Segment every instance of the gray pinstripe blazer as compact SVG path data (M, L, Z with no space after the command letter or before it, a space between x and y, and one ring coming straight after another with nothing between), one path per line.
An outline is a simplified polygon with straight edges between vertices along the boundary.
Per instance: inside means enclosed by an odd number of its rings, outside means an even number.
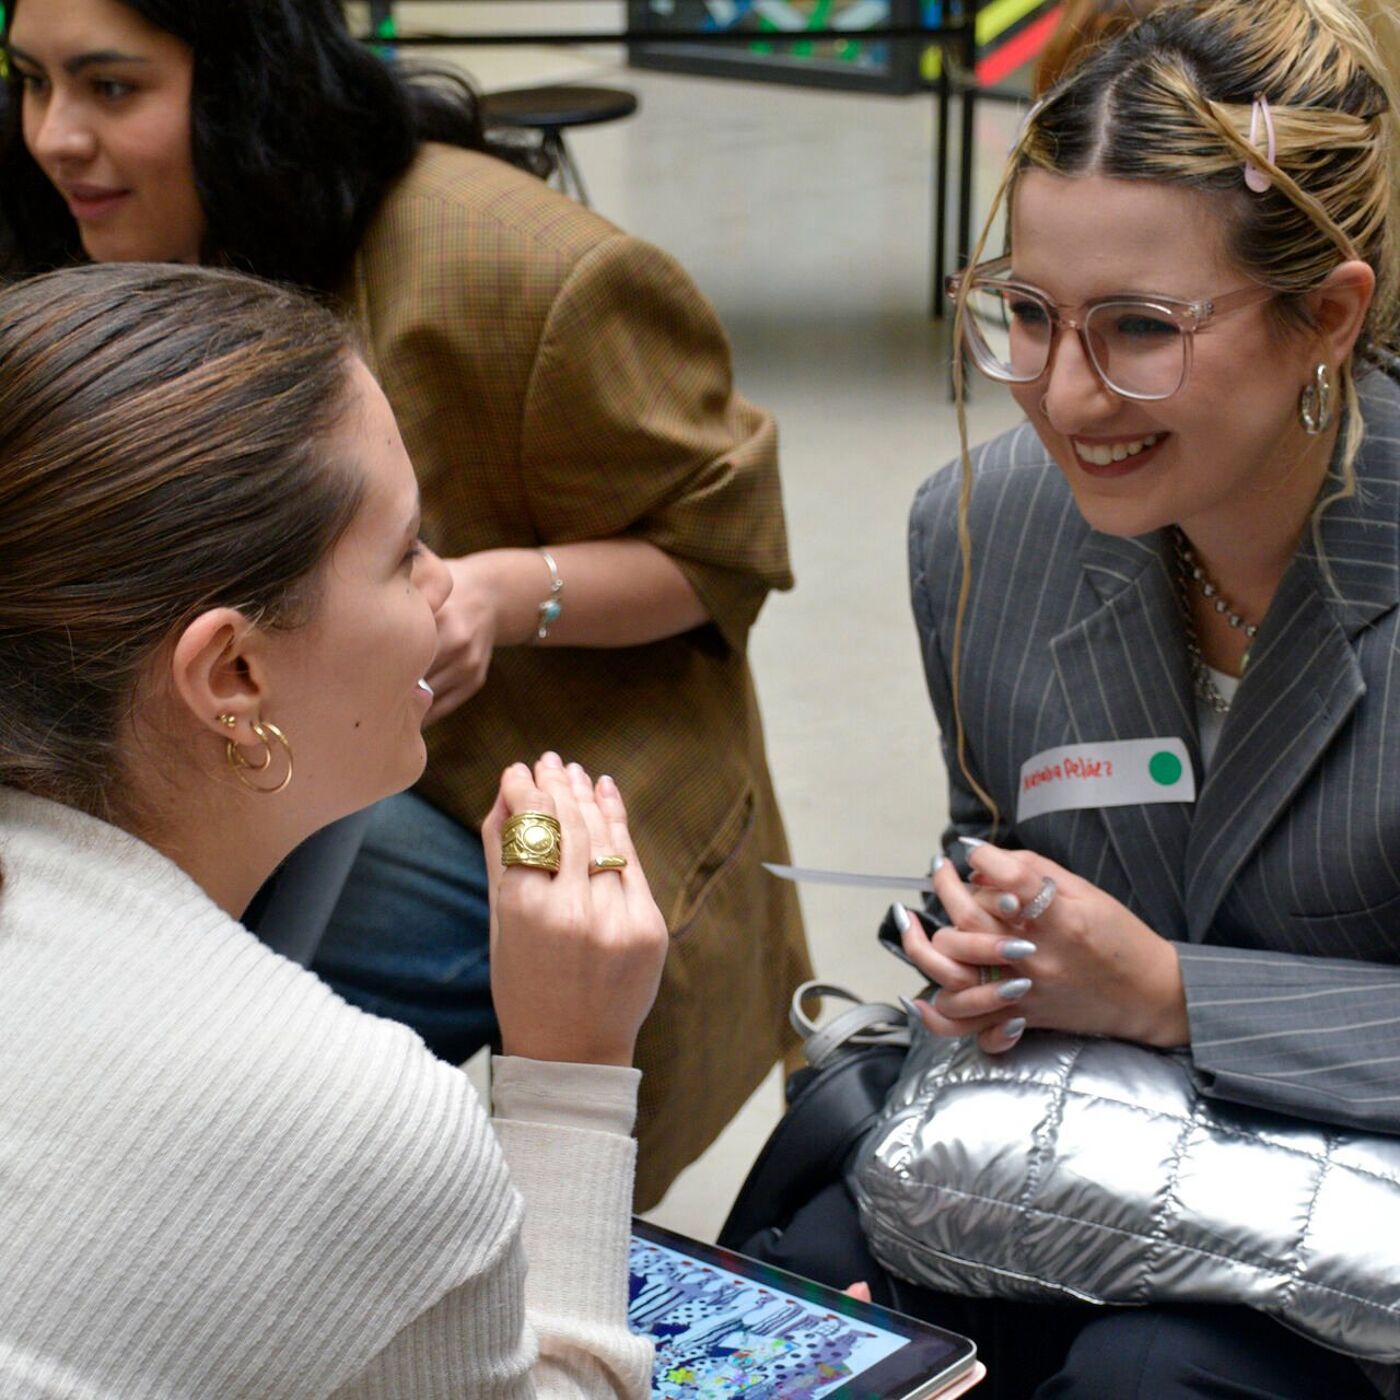
M1337 589L1333 593L1307 538L1264 619L1207 779L1202 779L1194 706L1167 532L1124 539L1094 532L1080 516L1059 470L1026 424L974 452L973 579L964 637L961 697L971 768L1002 809L999 842L1036 850L1099 885L1163 935L1179 942L1196 1066L1205 1092L1322 1121L1400 1133L1400 462L1400 388L1378 372L1361 384L1367 435L1357 466L1359 491L1324 515L1321 540ZM1161 737L1181 738L1196 764L1197 802L1047 813L1014 825L1020 764L1055 744ZM910 543L913 603L933 705L944 736L954 735L949 666L960 569L956 536L957 469L955 463L925 482L912 509ZM945 736L952 807L945 845L961 834L990 836L990 814L967 786Z

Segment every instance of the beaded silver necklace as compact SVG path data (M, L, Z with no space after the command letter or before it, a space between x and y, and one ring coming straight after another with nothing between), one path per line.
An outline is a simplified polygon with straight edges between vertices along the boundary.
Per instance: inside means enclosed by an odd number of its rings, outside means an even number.
M1190 595L1193 588L1210 601L1216 613L1224 617L1231 628L1243 631L1251 647L1259 626L1246 620L1220 592L1196 558L1183 532L1177 527L1173 534L1186 630L1185 642L1192 673L1194 691L1198 698L1217 714L1228 714L1231 704L1215 683L1203 655L1192 612ZM1248 647L1241 658L1241 675L1247 668L1251 653Z

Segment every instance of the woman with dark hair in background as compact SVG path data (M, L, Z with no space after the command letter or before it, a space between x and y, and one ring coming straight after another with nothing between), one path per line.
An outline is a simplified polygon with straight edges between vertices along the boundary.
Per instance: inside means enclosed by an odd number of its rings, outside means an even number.
M59 271L0 293L0 1324L0 1393L25 1396L314 1397L512 1396L645 1396L650 1352L626 1330L636 1032L653 998L668 940L632 849L618 788L552 756L507 769L483 834L492 856L493 986L506 1055L496 1062L494 1133L464 1074L434 1058L408 1029L350 1008L314 977L265 948L236 921L261 881L309 832L413 782L422 771L436 617L452 585L445 565L418 542L419 491L388 405L335 319L299 296L225 271L120 266ZM555 821L557 874L501 854L513 825L547 829Z
M459 1061L491 1038L483 855L478 833L504 762L550 745L626 784L638 841L675 940L656 1014L643 1030L638 1204L649 1204L712 1139L784 1049L786 996L810 971L795 895L760 869L786 849L744 649L767 590L790 586L772 419L733 392L727 344L710 308L674 261L481 150L477 116L465 89L411 81L352 40L334 0L18 0L8 32L11 95L0 157L0 213L10 274L25 274L72 260L199 260L322 289L355 319L422 481L428 525L455 581L440 615L428 771L418 790L379 806L315 966L350 1001L415 1026L438 1054Z

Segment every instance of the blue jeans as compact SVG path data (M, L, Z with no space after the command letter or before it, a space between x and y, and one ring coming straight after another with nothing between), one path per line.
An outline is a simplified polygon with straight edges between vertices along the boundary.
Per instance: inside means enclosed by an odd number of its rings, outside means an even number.
M498 1037L490 993L488 888L483 846L479 836L410 791L377 803L362 845L317 950L312 967L341 997L368 1012L405 1023L417 1031L436 1055L458 1064Z

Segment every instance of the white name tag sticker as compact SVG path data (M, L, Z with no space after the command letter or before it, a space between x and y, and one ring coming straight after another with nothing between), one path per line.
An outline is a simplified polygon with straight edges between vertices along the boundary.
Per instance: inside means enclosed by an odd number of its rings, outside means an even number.
M1050 812L1154 803L1194 802L1196 795L1193 769L1185 745L1179 738L1166 738L1070 744L1048 749L1032 757L1021 767L1017 809L1017 822Z

